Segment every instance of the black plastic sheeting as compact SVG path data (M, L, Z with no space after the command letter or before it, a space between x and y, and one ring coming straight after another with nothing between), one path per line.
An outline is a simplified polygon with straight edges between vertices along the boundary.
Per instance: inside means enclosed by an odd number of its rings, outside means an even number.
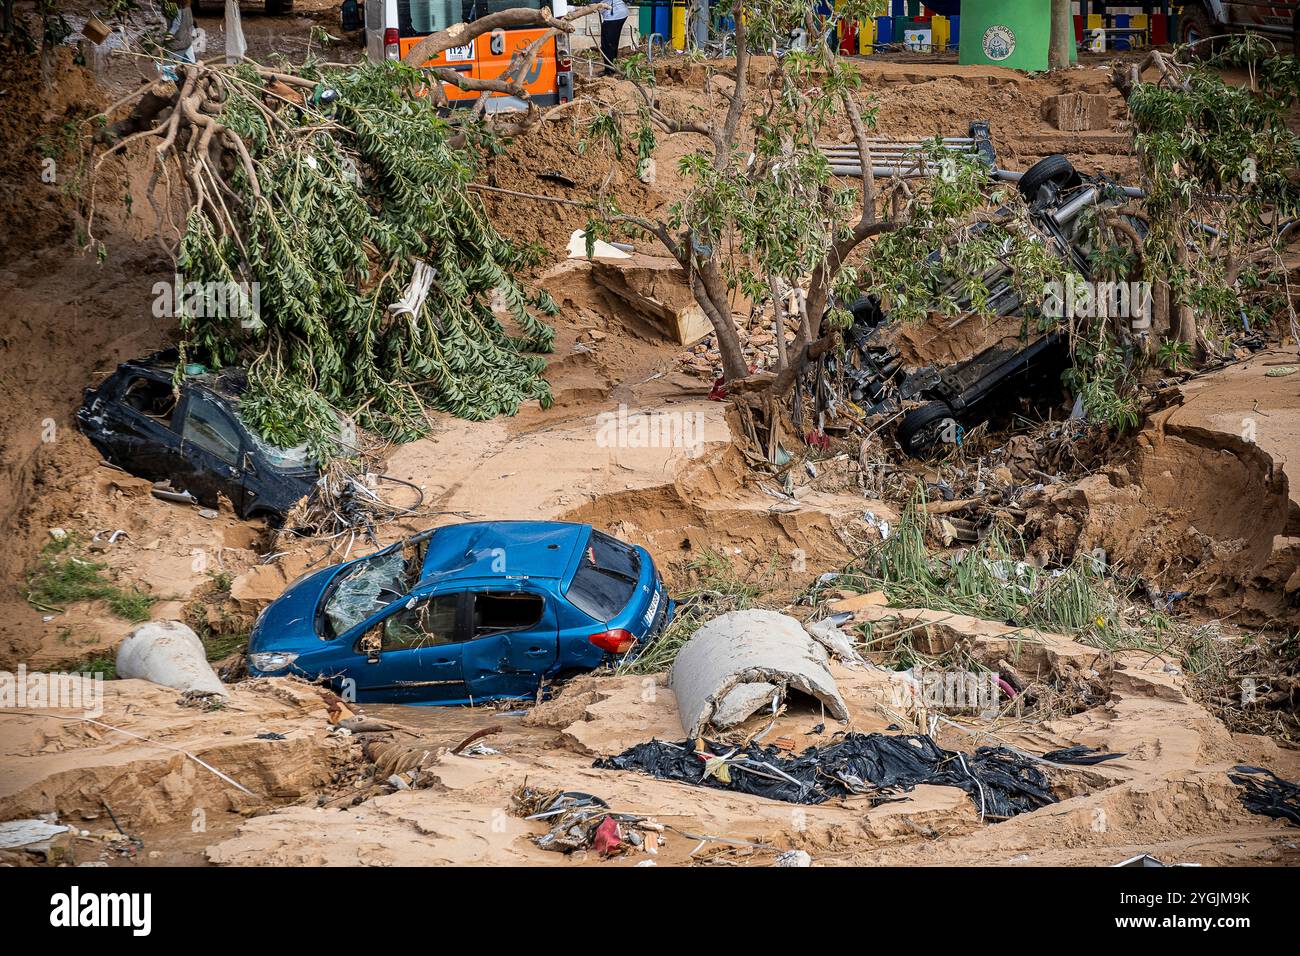
M1264 768L1248 766L1236 766L1229 776L1232 782L1243 788L1240 797L1243 806L1250 812L1288 821L1300 827L1300 785L1286 781Z
M928 735L847 734L826 746L808 748L796 757L782 756L778 750L753 744L743 748L706 740L707 753L697 753L692 742L670 743L654 740L634 746L618 756L596 760L595 768L639 771L658 777L711 788L732 790L792 803L819 804L836 797L867 795L882 803L920 784L954 786L966 791L984 819L1004 819L1054 803L1048 779L1032 759L1002 747L980 747L972 754L944 750ZM716 771L706 775L710 758L729 755L723 781Z
M1052 751L1043 755L1041 759L1055 763L1085 766L1095 765L1113 759L1125 756L1127 754L1102 752L1084 745L1075 745L1068 748Z

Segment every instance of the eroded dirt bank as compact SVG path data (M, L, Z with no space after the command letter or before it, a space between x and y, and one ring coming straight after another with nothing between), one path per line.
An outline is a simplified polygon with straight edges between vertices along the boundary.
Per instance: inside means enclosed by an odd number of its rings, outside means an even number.
M68 850L74 862L209 862L222 865L499 863L597 865L596 855L547 853L532 842L545 828L516 814L511 798L519 786L592 792L618 810L651 816L666 828L654 854L640 849L604 864L772 863L783 849L806 849L819 864L1109 864L1144 851L1170 862L1285 865L1300 864L1293 828L1247 812L1226 772L1237 763L1261 764L1292 780L1300 773L1298 753L1262 736L1234 734L1196 699L1173 654L1108 652L1054 635L917 608L871 611L878 638L899 633L934 655L959 650L992 668L1004 661L1076 701L1058 709L934 723L935 739L957 751L1000 742L1037 754L1079 743L1124 756L1092 768L1048 768L1057 804L994 823L958 788L924 785L879 806L865 797L806 807L591 767L593 760L650 739L680 740L682 725L664 676L589 676L570 682L555 699L527 709L366 707L399 730L346 736L331 728L328 702L314 689L287 679L235 684L229 703L213 710L143 681L108 681L97 724L60 711L0 719L0 820L53 812L89 833ZM725 404L707 399L711 375L593 280L591 264L565 260L563 249L587 214L569 207L523 205L486 193L483 201L503 233L545 245L550 262L534 277L563 307L547 372L556 404L485 424L436 417L431 436L392 451L386 471L421 488L425 514L383 525L378 544L449 519L553 518L588 522L650 549L674 591L688 587L700 556L720 553L742 573L766 569L779 581L768 601L787 608L815 577L848 565L900 510L865 493L867 469L852 454L831 453L782 482L754 476L735 443ZM192 616L241 628L303 570L343 554L309 542L266 560L266 529L223 512L214 518L151 497L149 484L106 467L70 423L82 389L126 359L173 341L149 308L153 282L169 277L138 216L119 211L102 265L59 243L0 274L5 359L0 528L6 532L0 666L54 667L110 654L132 625L96 601L52 612L27 603L23 578L54 529L113 541L95 554L114 578L148 590L155 620ZM1078 482L1047 483L1028 513L1038 555L1057 561L1102 548L1107 562L1142 575L1159 595L1190 591L1200 608L1247 623L1293 623L1300 536L1288 464L1300 451L1295 378L1268 377L1269 364L1295 355L1265 353L1171 392L1121 460ZM1104 70L1080 70L1062 79L1024 77L1010 71L876 62L861 66L890 135L964 134L973 119L990 119L1002 165L1018 168L1064 148L1085 168L1126 177L1134 168L1121 108ZM834 666L851 717L843 726L797 700L768 734L801 747L828 743L836 733L927 731L931 714L901 704L890 671ZM559 123L486 164L485 183L577 199L600 182L596 163L581 159L576 131ZM656 185L637 184L624 162L617 183L629 210L660 212L681 193L675 162L688 146L679 137L660 145ZM1042 100L1065 90L1105 96L1112 128L1066 138L1042 119ZM669 415L693 428L691 441L633 446L604 440L609 414ZM681 106L697 98L702 77L686 66L671 68L665 97ZM486 754L451 754L469 734L493 728ZM396 767L419 767L419 786L389 784ZM954 344L916 340L915 351L935 356ZM560 167L577 183L570 189L540 177Z
M919 786L900 801L873 806L867 797L805 807L591 767L591 760L646 740L680 738L680 723L671 691L651 677L587 678L571 684L557 700L534 709L525 718L482 715L478 723L504 724L505 731L486 739L499 754L460 757L438 750L436 735L399 744L404 749L432 751L423 788L374 797L350 807L288 808L241 823L236 834L207 848L207 859L221 864L468 863L595 864L595 854L563 855L538 849L530 840L545 828L511 813L511 794L526 780L530 787L594 792L619 811L648 815L667 827L658 852L634 851L609 865L703 861L769 863L784 849L805 849L820 863L903 865L926 863L999 865L1059 863L1105 865L1144 851L1169 862L1297 864L1300 853L1287 826L1245 812L1226 773L1236 763L1265 763L1287 776L1300 771L1300 757L1262 737L1232 736L1209 713L1188 698L1182 677L1163 659L1127 653L1105 661L1098 651L1049 634L998 635L998 625L953 619L924 631L937 648L965 641L974 656L992 661L1011 655L1019 667L1053 680L1103 670L1104 702L1074 716L1045 720L953 721L935 735L944 745L968 750L974 743L1005 742L1035 754L1078 742L1125 756L1091 768L1062 767L1049 774L1060 803L1000 823L983 821L968 795L952 787ZM898 713L896 696L887 672L836 667L835 675L851 711L846 725L826 720L804 702L779 719L771 735L817 745L839 731L881 732L922 715ZM895 627L914 626L917 612L889 611Z
M1074 484L1046 489L1032 521L1042 535L1033 547L1046 558L1102 549L1109 559L1142 576L1158 592L1187 592L1217 615L1245 625L1293 625L1297 619L1296 593L1300 587L1300 491L1293 468L1300 459L1300 405L1294 377L1268 374L1295 359L1294 351L1263 351L1243 361L1169 389L1166 407L1152 414L1123 461Z

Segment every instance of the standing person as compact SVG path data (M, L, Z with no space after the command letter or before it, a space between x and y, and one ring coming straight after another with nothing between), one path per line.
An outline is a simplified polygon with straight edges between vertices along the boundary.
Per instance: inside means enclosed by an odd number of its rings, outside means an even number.
M630 11L625 0L604 0L608 5L607 9L601 11L601 28L600 49L602 59L605 65L601 75L613 75L617 73L614 64L617 59L621 34Z
M167 36L163 42L163 52L164 58L185 63L196 63L194 47L195 26L190 0L175 0L174 4L164 4L161 11ZM164 77L174 82L178 81L177 71L173 66L159 64L159 70ZM169 10L169 5L175 9Z

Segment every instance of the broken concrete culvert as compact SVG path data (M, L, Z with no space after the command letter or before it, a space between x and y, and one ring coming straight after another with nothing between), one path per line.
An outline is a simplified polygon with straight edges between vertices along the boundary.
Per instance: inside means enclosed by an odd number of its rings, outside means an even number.
M669 682L677 700L683 728L689 738L701 735L710 724L724 730L741 722L766 705L774 711L787 692L793 689L817 699L834 719L845 722L850 715L827 668L829 658L823 646L811 638L796 619L771 611L749 610L725 614L702 625L680 651L674 663Z
M228 692L206 660L204 645L192 629L178 621L162 621L143 624L132 631L118 648L115 673L122 678L137 678L188 693L207 695L227 696Z

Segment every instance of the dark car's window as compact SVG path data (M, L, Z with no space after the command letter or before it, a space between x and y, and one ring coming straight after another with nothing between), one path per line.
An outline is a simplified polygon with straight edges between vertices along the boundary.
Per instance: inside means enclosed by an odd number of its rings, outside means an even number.
M483 592L474 594L473 613L473 637L477 638L505 632L524 629L534 626L541 620L544 609L544 599L539 595L523 592Z
M169 425L176 405L175 393L171 384L141 376L134 376L126 382L122 395L122 402L129 407L165 425Z
M259 458L273 468L282 471L301 471L311 469L316 460L306 443L291 447L275 446L262 439L252 427L243 422L249 440L256 450Z
M396 612L377 627L382 633L382 650L387 651L449 644L457 642L456 616L459 594L438 595Z
M624 609L632 596L640 574L640 559L634 548L598 531L594 531L567 594L568 599L577 607L597 620L606 621Z
M183 437L231 464L237 462L240 446L239 435L231 421L216 407L201 399L191 398L187 408L183 429Z

